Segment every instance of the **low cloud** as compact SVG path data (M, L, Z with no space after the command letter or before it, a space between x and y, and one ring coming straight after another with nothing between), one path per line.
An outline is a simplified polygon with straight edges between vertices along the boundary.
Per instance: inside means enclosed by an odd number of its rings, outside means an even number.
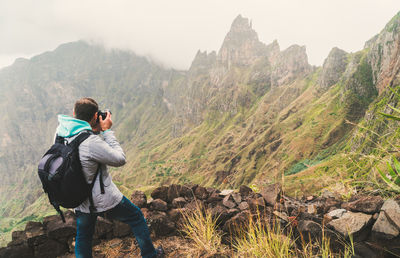
M362 49L364 42L380 31L383 27L400 9L400 2L396 0L369 1L361 0L347 1L343 0L331 1L312 0L304 1L293 0L275 1L256 0L252 1L226 0L183 1L179 0L158 1L152 0L147 1L117 0L111 1L89 0L85 1L71 0L67 1L57 0L22 0L17 1L7 0L0 2L0 67L11 64L17 56L28 57L56 48L59 44L80 39L101 43L110 48L129 49L140 55L150 56L165 65L180 69L187 69L198 49L211 51L218 50L234 18L240 13L253 21L253 27L258 33L261 41L269 43L277 39L283 49L293 44L306 45L310 64L321 65L331 48L336 46L350 52Z

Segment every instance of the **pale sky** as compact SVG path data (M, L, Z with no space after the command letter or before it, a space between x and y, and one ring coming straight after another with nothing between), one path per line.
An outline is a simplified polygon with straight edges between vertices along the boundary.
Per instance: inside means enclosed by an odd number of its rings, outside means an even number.
M239 0L140 0L0 0L0 68L12 64L17 57L29 58L45 51L53 50L60 44L81 39L103 44L109 48L120 48L130 50L140 55L146 55L167 66L179 69L188 69L198 49L210 51L214 50L218 51L227 32L234 18L239 14L252 20L253 27L257 32L261 41L268 44L277 38L282 50L293 44L305 45L310 63L314 65L321 65L331 49L336 46L350 52L361 50L365 42L383 29L384 25L400 10L400 0L394 0Z

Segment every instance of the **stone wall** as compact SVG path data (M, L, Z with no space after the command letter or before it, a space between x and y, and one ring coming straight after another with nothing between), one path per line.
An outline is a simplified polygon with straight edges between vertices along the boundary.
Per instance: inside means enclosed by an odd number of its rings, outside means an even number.
M391 199L384 201L380 196L355 196L346 202L328 192L324 192L320 197L309 196L300 200L289 197L283 195L279 184L273 184L263 189L260 193L256 193L246 186L241 186L239 191L227 190L222 191L212 188L206 188L196 185L191 186L175 185L158 187L151 194L152 199L148 201L145 194L136 190L131 197L131 201L140 207L150 227L153 238L178 234L179 225L182 220L182 214L193 211L199 207L209 210L218 220L219 227L227 233L227 242L240 226L246 224L251 216L269 223L280 223L293 229L294 237L302 235L306 241L314 241L320 239L324 230L324 235L331 238L331 248L338 250L343 248L343 240L348 239L350 233L353 237L356 254L360 257L390 257L388 250L394 254L400 254L400 200ZM24 231L15 231L12 235L12 240L7 247L0 249L0 257L54 257L68 253L73 253L74 239L76 232L75 214L69 210L66 214L66 224L63 223L58 215L46 217L43 222L28 222ZM103 240L124 237L131 235L130 228L125 224L116 221L112 221L99 217L96 226L94 238L94 245Z

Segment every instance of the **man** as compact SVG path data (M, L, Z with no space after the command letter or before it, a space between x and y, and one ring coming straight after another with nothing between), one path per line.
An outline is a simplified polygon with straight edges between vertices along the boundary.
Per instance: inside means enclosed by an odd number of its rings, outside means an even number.
M107 165L116 167L123 166L126 162L125 155L113 132L110 129L112 125L111 113L107 111L107 116L104 120L100 115L98 121L98 105L95 100L88 98L82 98L75 103L73 117L62 115L58 116L59 124L56 135L64 137L69 143L83 131L93 131L94 134L90 136L79 145L79 155L84 175L88 184L95 180L92 192L93 203L95 210L91 215L90 211L91 205L89 199L85 200L82 204L75 208L77 220L77 230L75 246L75 253L77 258L82 258L92 257L92 242L97 216L102 216L108 219L115 219L121 221L130 225L141 250L142 257L163 257L163 252L162 248L155 249L150 238L149 230L143 215L139 208L130 202L118 189L107 172ZM104 187L104 191L101 191L100 182L100 174ZM96 178L96 173L99 168L101 172Z

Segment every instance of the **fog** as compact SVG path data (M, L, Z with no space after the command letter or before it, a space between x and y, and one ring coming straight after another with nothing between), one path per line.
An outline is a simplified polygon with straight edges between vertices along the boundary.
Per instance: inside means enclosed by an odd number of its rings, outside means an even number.
M0 67L11 65L16 57L29 58L42 52L55 49L59 44L81 39L102 44L109 48L119 48L131 50L140 55L146 55L167 66L179 69L187 69L198 49L210 51L214 50L218 51L227 32L234 18L239 14L252 20L253 27L258 33L260 40L267 44L277 38L282 50L293 44L306 45L310 64L321 65L331 49L336 46L350 52L361 50L365 42L379 32L384 26L400 9L400 0L283 0L279 1L261 0L240 1L236 0L204 0L200 1L184 0L153 1L116 0L112 1L88 0L84 1L72 0L65 1L57 0L0 0Z

